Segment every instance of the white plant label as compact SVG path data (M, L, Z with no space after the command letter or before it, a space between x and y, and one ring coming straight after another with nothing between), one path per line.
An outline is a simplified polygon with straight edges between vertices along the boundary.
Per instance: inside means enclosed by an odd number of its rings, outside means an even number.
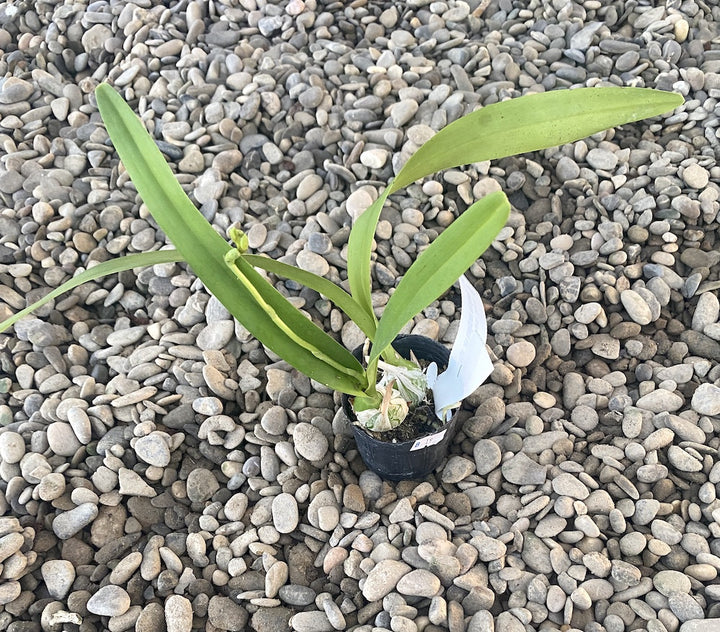
M493 365L486 348L487 324L482 298L463 274L459 280L461 292L461 316L457 336L450 354L448 365L445 371L438 375L436 363L432 363L427 370L428 385L433 392L436 415L443 421L448 421L451 410L459 405L463 399L475 391L487 378L493 370Z
M446 433L446 428L441 431L421 438L415 441L409 451L414 451L422 449L436 444L440 442L444 438Z

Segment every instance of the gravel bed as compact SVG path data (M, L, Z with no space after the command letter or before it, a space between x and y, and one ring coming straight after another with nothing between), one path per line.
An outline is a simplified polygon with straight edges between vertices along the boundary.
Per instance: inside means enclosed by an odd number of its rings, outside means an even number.
M349 226L417 147L437 130L475 108L528 92L600 85L650 86L682 93L687 102L674 113L543 152L451 170L416 184L390 201L377 228L374 297L378 314L413 257L477 197L502 187L514 206L509 223L469 275L487 303L494 373L461 408L462 426L444 466L426 480L387 483L364 469L335 396L274 357L233 320L184 265L170 264L124 273L75 289L0 336L0 631L275 631L512 632L543 630L710 632L720 631L720 317L717 229L719 187L720 9L714 0L561 0L371 1L268 0L47 2L0 3L0 307L0 320L92 264L121 255L163 248L167 241L141 204L107 138L91 94L99 81L111 81L139 112L194 202L222 234L234 222L248 232L251 248L342 283ZM361 341L360 330L318 294L276 279L277 288L351 349ZM451 345L457 330L459 297L452 291L405 328Z

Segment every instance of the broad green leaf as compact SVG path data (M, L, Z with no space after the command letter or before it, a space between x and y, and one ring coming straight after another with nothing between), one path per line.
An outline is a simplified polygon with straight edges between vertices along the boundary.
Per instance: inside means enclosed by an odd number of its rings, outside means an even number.
M334 372L333 380L337 383L341 381L345 382L343 388L333 387L351 394L357 394L366 386L364 372L356 359L342 347L344 354L337 354L338 343L315 325L296 308L258 273L239 251L231 251L225 258L228 265L240 283L263 310L275 329L273 337L285 338L295 343L302 352L294 351L295 355L310 366L307 356L308 352L315 360L320 360ZM327 370L319 374L315 368L316 374L305 373L310 377L328 385ZM281 357L296 366L287 356Z
M288 309L277 307L274 292L282 298L280 294L248 264L240 269L250 281L251 289L240 281L224 258L232 248L210 225L185 194L159 150L141 122L116 91L106 84L101 84L96 90L97 103L109 134L122 161L140 195L156 221L206 287L250 333L271 350L310 377L332 388L349 393L359 392L364 387L366 379L361 366L349 351L309 321L284 299ZM304 345L286 334L271 317L263 305L271 305L301 329ZM320 349L334 364L316 356L311 349ZM347 373L338 370L337 365L347 368ZM266 303L257 302L257 292Z
M387 197L407 185L440 170L542 149L575 141L605 129L661 114L682 105L682 95L643 88L608 88L583 88L528 95L484 107L457 120L441 130L417 150L382 194L355 222L350 235L348 247L348 272L351 294L367 313L372 314L370 263L372 242L380 212Z
M50 292L40 299L4 321L0 325L0 333L12 326L20 319L64 293L86 283L108 275L136 268L151 266L157 264L184 261L182 255L175 250L163 250L151 252L133 254L100 263L78 274Z
M506 223L510 210L510 205L504 192L495 192L474 203L440 234L419 256L403 277L388 302L379 323L370 357L371 362L389 345L407 322L450 288L489 246Z
M244 254L243 258L254 267L263 269L278 276L292 280L323 295L347 315L363 332L371 341L374 337L376 328L375 320L369 317L347 292L326 278L270 258L265 256Z

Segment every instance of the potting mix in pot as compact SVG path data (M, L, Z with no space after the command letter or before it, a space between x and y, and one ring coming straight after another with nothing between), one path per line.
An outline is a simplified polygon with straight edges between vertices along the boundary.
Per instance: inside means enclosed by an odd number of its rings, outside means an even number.
M119 94L106 83L96 89L97 105L125 168L153 217L177 249L135 254L102 263L83 272L0 325L1 332L38 307L66 291L107 274L160 263L184 261L237 320L266 347L312 379L343 394L343 407L351 421L359 450L367 465L383 477L397 479L422 477L442 463L458 424L453 412L492 372L492 363L484 345L487 333L482 300L465 274L500 232L510 214L510 203L502 191L490 194L468 207L424 249L398 283L378 319L372 300L371 256L376 226L386 198L400 189L437 171L568 143L611 127L664 113L683 103L681 95L642 88L584 88L533 94L484 107L453 122L421 146L382 193L353 223L347 250L347 277L350 293L327 279L283 262L248 253L248 237L236 226L228 231L234 246L217 233L186 196L150 135ZM266 273L294 281L322 294L346 314L367 337L367 344L352 353L312 322L272 286ZM459 281L462 317L451 353L437 342L415 336L398 336L407 323Z

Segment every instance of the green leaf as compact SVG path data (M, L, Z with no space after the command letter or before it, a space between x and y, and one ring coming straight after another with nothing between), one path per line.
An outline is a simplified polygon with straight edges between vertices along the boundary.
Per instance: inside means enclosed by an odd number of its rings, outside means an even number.
M326 278L270 258L265 256L247 254L242 257L254 267L263 269L275 275L295 281L323 295L345 313L363 332L371 340L375 337L376 322L369 317L347 292Z
M419 256L403 277L388 302L379 323L370 357L371 363L389 345L407 322L450 288L489 246L506 223L510 210L510 204L503 192L495 192L474 203L435 239Z
M366 387L365 374L357 360L333 339L315 325L296 308L258 273L239 251L228 252L225 258L227 264L242 286L264 312L269 321L266 325L274 328L272 337L294 343L297 348L293 350L294 357L316 373L305 373L310 377L328 385L326 367L331 370L333 383L342 384L342 389L338 386L331 386L350 394L357 394ZM315 367L316 361L321 361L325 366ZM296 366L287 356L283 355L281 357ZM338 347L345 353L337 353Z
M156 221L207 288L254 337L271 350L310 377L334 389L349 393L359 392L365 386L366 378L361 366L348 350L308 320L249 265L241 266L242 272L249 280L249 286L240 281L233 268L225 263L225 255L233 249L210 225L185 194L153 140L137 117L116 91L106 84L101 84L96 90L97 103L109 134L122 161L140 195ZM288 319L302 331L304 345L287 335L264 308L270 304L277 314ZM330 363L312 352L319 349L334 362ZM285 302L285 306L279 307L278 296ZM339 371L337 365L346 368L347 372ZM257 301L258 294L264 302Z
M371 248L377 222L385 200L389 195L415 181L441 170L555 146L575 141L608 128L664 113L684 103L681 95L642 88L583 88L528 95L484 107L457 120L441 130L417 150L382 194L356 221L351 231L348 247L348 277L352 296L366 312L372 314L370 275Z
M162 250L152 252L133 254L100 263L90 268L85 270L51 291L42 298L22 310L11 317L0 323L0 333L12 326L20 319L64 293L73 289L84 283L112 274L136 268L151 266L157 264L184 261L182 255L175 250Z

